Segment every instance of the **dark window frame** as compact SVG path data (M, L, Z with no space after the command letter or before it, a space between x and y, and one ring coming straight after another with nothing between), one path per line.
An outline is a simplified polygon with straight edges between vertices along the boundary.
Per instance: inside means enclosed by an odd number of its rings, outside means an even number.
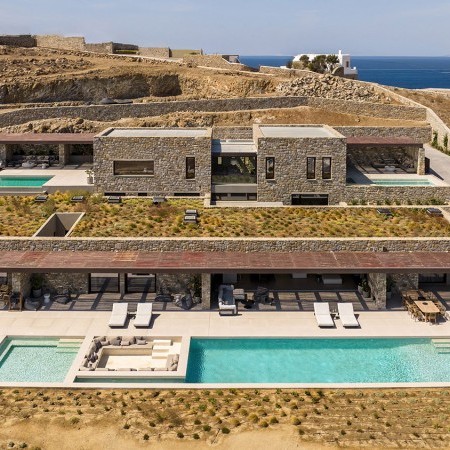
M155 173L155 160L113 160L113 172L114 176L135 176L150 177L154 177ZM137 163L140 170L135 172L123 173L118 172L118 166L121 164L132 164ZM149 167L144 167L145 164Z
M309 180L315 180L316 178L316 157L307 157L306 168L306 178ZM312 171L310 171L310 161L313 163Z
M324 180L328 180L332 179L332 157L323 157L322 160L322 179ZM329 160L329 171L326 171L325 168L325 161L328 160Z
M195 180L196 176L196 158L192 156L187 156L185 160L185 176L187 180ZM190 167L190 163L188 161L192 162L193 159L193 167Z
M275 157L266 157L265 160L265 176L266 180L274 180L275 178Z

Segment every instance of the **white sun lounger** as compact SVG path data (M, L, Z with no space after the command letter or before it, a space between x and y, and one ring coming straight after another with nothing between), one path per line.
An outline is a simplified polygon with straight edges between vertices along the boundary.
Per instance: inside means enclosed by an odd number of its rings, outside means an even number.
M152 316L152 308L153 304L151 303L138 303L137 305L136 316L134 322L134 326L137 327L148 327L150 324Z
M115 303L114 305L113 303L113 308L109 322L109 327L123 327L125 324L127 319L128 311L128 303Z
M325 302L314 302L314 312L318 326L321 327L334 327L334 322L332 317L330 313L329 303Z
M359 327L360 325L354 313L353 304L351 303L338 303L338 307L339 315L341 322L344 327Z

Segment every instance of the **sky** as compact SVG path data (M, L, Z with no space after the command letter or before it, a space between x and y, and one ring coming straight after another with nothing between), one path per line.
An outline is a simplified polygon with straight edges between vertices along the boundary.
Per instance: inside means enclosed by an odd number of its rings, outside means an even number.
M88 42L104 42L111 41L149 46L168 46L172 48L200 48L209 53L236 53L242 55L292 55L300 53L332 53L340 49L353 55L373 56L450 56L450 0L219 0L4 0L0 0L0 34L62 34L68 36L85 36Z

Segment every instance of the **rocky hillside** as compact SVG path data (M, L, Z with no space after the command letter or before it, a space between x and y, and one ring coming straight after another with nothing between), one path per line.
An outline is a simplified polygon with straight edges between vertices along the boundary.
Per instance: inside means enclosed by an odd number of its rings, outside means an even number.
M388 96L377 92L373 87L368 84L345 79L326 74L321 76L313 75L286 81L279 83L276 89L276 93L287 96L297 96L320 97L331 99L338 99L342 100L379 103L391 103L392 101Z

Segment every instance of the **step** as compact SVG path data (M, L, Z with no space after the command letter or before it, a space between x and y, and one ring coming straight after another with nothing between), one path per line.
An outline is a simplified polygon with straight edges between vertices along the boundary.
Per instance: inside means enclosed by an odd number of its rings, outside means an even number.
M56 349L56 353L64 353L77 354L79 350L79 348L71 348L57 347Z
M154 341L153 339L153 344L157 346L169 346L173 343L172 342L171 340L161 340L155 339Z
M59 338L59 343L79 343L79 344L83 343L84 339L76 338L61 338L60 340Z
M438 354L450 354L450 347L448 348L437 348L436 351Z
M74 342L70 343L61 343L61 342L57 344L58 349L59 348L79 348L81 345L82 344Z
M445 343L450 343L450 339L444 338L434 338L436 339L432 339L432 343L434 344Z
M450 343L434 343L435 348L450 348Z
M163 354L168 354L169 352L169 348L157 348L153 347L152 349L152 353Z

